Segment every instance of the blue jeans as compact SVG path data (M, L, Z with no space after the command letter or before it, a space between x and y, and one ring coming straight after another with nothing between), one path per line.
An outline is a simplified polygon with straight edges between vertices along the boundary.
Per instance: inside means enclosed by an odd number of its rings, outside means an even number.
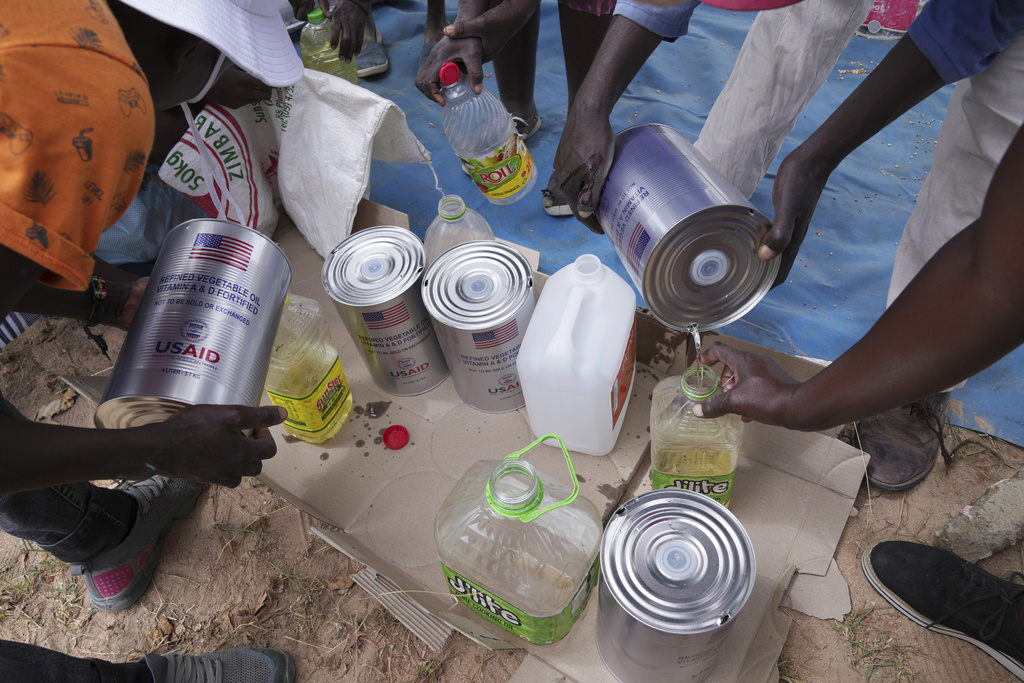
M0 640L0 679L7 683L38 683L42 681L49 683L154 683L154 677L146 663L146 657L134 663L115 664L101 660L78 658L37 646Z
M99 553L116 547L127 535L135 521L136 502L131 497L120 491L98 487L86 482L82 482L0 496L0 530L33 543L63 562L74 563L83 561ZM0 413L21 419L25 418L0 394Z

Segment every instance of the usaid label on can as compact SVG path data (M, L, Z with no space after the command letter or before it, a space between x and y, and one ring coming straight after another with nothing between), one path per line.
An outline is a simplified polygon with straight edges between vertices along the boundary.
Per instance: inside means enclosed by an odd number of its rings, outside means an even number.
M282 250L267 237L247 227L220 220L201 219L185 222L168 233L94 419L98 427L121 428L161 421L187 404L237 404L255 406L260 404L270 356L291 279L291 268Z
M770 222L678 132L661 124L644 124L624 130L615 135L615 156L595 215L653 315L666 325L684 331L694 324L703 330L711 330L733 322L753 308L769 290L779 269L779 260L763 261L758 255L760 241L770 228Z
M517 355L535 306L532 269L525 257L512 247L498 242L485 240L468 242L447 250L432 263L425 274L422 286L423 301L433 321L458 394L470 406L489 413L508 412L524 406L524 400L516 364Z
M598 648L606 667L621 681L651 683L699 682L705 680L713 671L720 649L736 617L752 593L756 575L755 557L749 537L735 516L720 503L697 493L675 489L660 489L638 495L615 511L605 528L600 555L602 575L599 591L599 611L596 633Z
M359 347L374 383L385 392L405 396L423 393L439 385L449 374L429 316L424 308L420 293L420 283L425 263L422 241L408 230L391 226L381 226L356 232L336 247L325 261L322 271L322 281L350 335Z

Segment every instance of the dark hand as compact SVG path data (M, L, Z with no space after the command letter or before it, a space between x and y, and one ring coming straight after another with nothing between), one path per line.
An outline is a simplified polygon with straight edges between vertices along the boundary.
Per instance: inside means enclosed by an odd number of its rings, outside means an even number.
M443 29L445 35L454 39L475 38L480 40L483 62L491 61L505 46L509 40L519 32L539 7L539 0L504 0L489 10L488 3L480 0L463 0L459 5L459 12L456 21Z
M548 188L557 203L564 202L572 209L574 215L592 231L600 234L604 232L593 213L599 203L602 190L613 160L614 150L613 132L607 117L593 113L590 109L577 104L569 114L557 148Z
M722 390L694 408L694 414L703 417L717 417L729 413L739 414L745 422L753 420L767 424L787 427L791 421L788 409L793 393L801 385L773 361L757 354L737 350L715 341L701 354L701 361L709 366L722 361L726 365L720 374Z
M232 66L223 73L208 93L207 99L230 109L235 109L270 98L272 88L238 67Z
M337 48L340 59L348 63L362 51L364 27L371 10L370 0L343 0L335 9L332 18L332 31L330 39L331 48Z
M774 183L772 192L775 214L772 227L762 241L760 256L766 260L777 257L781 253L780 268L773 287L785 282L794 263L801 244L806 235L811 218L832 169L827 168L797 148L782 161Z
M151 431L153 448L151 459L147 461L152 473L181 478L194 483L210 483L230 487L236 487L243 477L258 475L262 470L262 461L276 455L276 445L267 427L283 422L287 411L274 405L261 407L200 405L184 408L165 421L139 428ZM252 437L245 436L241 430L252 429Z
M468 76L473 90L478 94L482 91L483 71L482 65L484 61L481 56L482 50L480 40L475 38L455 39L444 36L434 47L414 80L415 86L428 98L444 107L445 101L440 85L439 74L441 66L447 62L461 63Z

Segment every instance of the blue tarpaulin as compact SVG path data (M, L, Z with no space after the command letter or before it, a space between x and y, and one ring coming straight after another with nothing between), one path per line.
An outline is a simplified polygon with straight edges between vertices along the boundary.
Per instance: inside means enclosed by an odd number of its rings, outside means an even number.
M939 129L952 89L950 85L922 102L855 151L830 178L788 282L768 293L762 302L739 321L721 329L723 333L792 354L833 360L863 335L884 310L889 279L900 235L929 169ZM549 217L542 209L540 190L546 185L567 109L564 70L556 0L543 0L535 99L544 125L527 143L540 173L532 195L512 205L499 206L488 203L461 170L443 134L440 107L420 94L413 85L422 43L426 4L407 0L389 0L373 8L391 64L385 75L360 80L360 84L398 104L405 112L411 129L430 152L444 192L458 194L487 219L497 236L540 251L540 271L551 274L584 253L593 253L629 281L609 238L592 233L574 219ZM708 112L728 77L754 15L700 6L692 18L689 35L659 47L615 107L611 124L615 131L640 123L664 123L695 142ZM954 392L951 421L1024 446L1024 424L1019 408L1024 350L1019 349ZM771 188L780 160L827 118L883 57L895 42L855 36L834 69L804 112L751 201L762 212L772 217ZM406 212L415 233L422 237L437 211L438 194L432 173L423 165L374 163L371 170L371 199ZM948 335L966 333L950 318ZM487 77L484 85L496 90L493 77ZM450 20L456 8L448 6Z

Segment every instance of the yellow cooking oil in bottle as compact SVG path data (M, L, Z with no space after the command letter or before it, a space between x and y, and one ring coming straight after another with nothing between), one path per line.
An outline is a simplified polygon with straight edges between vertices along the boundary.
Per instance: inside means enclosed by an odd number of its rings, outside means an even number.
M317 301L290 293L272 349L265 389L272 403L288 409L288 416L283 425L285 430L298 438L311 443L321 443L334 436L344 423L352 408L353 398L324 316Z
M674 487L703 494L727 506L731 499L735 473L742 434L742 421L738 415L725 415L716 419L693 416L692 407L713 395L718 389L718 377L712 368L699 364L682 375L664 379L655 388L652 396L651 419L652 486L656 489Z

